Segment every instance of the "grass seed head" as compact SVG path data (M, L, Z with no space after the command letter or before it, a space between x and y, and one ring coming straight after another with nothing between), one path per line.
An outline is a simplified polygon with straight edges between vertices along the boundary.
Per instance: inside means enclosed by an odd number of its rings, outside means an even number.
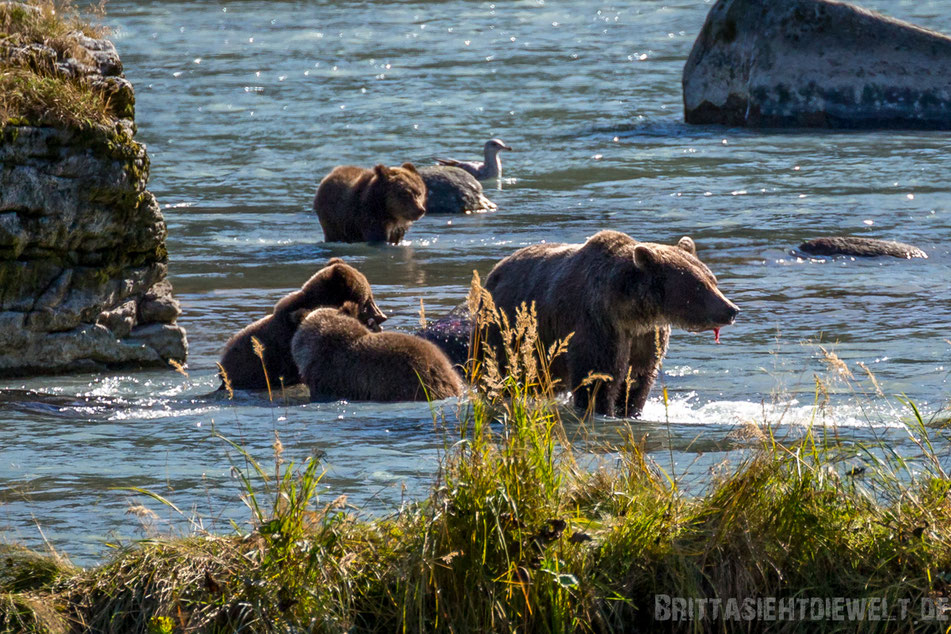
M846 363L839 358L834 351L827 350L825 347L820 345L819 347L823 354L824 361L826 362L830 369L843 378L848 379L854 379L853 375Z
M225 388L228 394L229 400L233 400L234 396L234 392L232 384L227 372L221 363L216 363L218 370L218 374L222 381Z

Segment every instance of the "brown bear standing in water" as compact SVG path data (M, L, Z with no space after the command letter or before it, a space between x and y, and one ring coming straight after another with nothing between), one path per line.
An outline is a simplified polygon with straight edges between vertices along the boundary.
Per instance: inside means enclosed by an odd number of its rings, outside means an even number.
M368 169L351 166L338 166L327 175L318 186L314 201L314 209L320 221L327 242L386 242L398 244L412 223L424 215L426 207L426 187L412 163L405 163L400 167L389 168L383 165Z
M341 309L322 308L314 311L305 317L293 339L291 349L303 382L309 388L312 400L415 401L428 399L437 400L460 395L463 390L463 383L444 353L433 344L413 335L392 332L372 333L356 319L356 306L346 302Z
M693 240L685 238L676 246L637 242L621 232L601 231L582 244L539 244L523 248L496 264L484 284L498 306L512 319L518 306L536 302L539 337L546 347L574 332L566 353L553 362L550 373L569 389L574 389L575 406L587 410L593 390L597 390L594 411L604 415L640 415L666 352L671 324L692 331L713 330L718 341L720 327L733 323L739 309L718 290L716 279L707 267L696 258ZM591 372L608 374L615 379L605 384L576 389ZM630 368L631 392L626 394L625 381Z
M264 360L272 387L280 386L282 377L284 385L293 385L301 381L291 354L291 341L303 317L312 310L321 306L339 306L352 301L358 308L357 316L364 323L376 330L380 330L380 324L387 319L374 301L370 285L364 275L338 258L333 258L304 284L302 288L287 295L275 305L272 314L256 321L231 337L227 343L220 362L234 389L266 389L267 385L261 360L254 353L251 338L256 337L264 347Z

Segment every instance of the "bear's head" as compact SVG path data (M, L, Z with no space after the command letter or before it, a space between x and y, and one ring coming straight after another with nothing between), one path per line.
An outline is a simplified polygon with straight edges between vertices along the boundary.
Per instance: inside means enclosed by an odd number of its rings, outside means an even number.
M713 330L717 336L721 327L733 324L740 309L718 289L716 277L697 257L694 241L686 237L680 240L677 247L650 243L636 243L633 252L634 265L639 278L647 283L640 286L646 290L657 324L666 323L694 332Z
M325 344L338 345L346 345L372 332L360 321L361 308L355 303L349 301L338 307L323 307L307 312L301 320L300 325L294 337L295 342L302 342L291 345L302 350L307 347L303 342L314 337L320 337Z
M375 303L369 282L363 274L339 258L332 258L327 265L311 277L300 290L281 300L275 308L275 314L288 310L292 322L299 323L301 318L310 311L322 306L340 307L348 302L353 304L356 318L372 330L381 331L381 324L388 318Z
M412 163L405 163L401 166L392 168L382 165L378 165L373 168L376 176L383 185L386 210L392 217L405 221L416 221L425 214L427 192L424 182Z

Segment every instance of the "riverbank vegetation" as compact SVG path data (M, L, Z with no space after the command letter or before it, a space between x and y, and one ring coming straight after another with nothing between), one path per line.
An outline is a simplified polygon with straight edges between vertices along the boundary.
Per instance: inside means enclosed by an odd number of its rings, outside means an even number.
M784 440L772 425L748 423L737 436L737 464L720 464L702 490L689 494L629 427L613 447L601 447L602 463L593 466L579 449L587 417L574 421L552 396L558 391L545 370L565 346L537 347L532 310L526 309L513 324L503 323L509 362L485 353L467 369L477 390L458 411L458 422L436 420L446 435L446 451L428 497L384 517L363 520L351 513L345 499L317 496L322 472L318 459L285 464L279 436L275 432L273 464L266 466L232 442L234 464L251 517L250 530L235 524L232 535L211 535L196 524L192 536L148 539L122 549L96 568L77 569L61 557L8 546L0 555L0 632L191 632L276 631L355 632L612 632L669 629L699 631L934 631L951 584L951 482L935 444L943 424L925 419L910 402L895 412L918 451L912 456L899 455L884 445L856 446L819 422ZM830 352L825 355L839 379L861 389L843 361ZM480 322L501 320L482 300ZM173 501L152 493L151 502L178 510ZM475 281L471 305L478 308L482 291ZM817 406L827 386L817 379ZM879 388L869 374L871 395Z
M102 38L106 31L104 27L96 25L83 16L70 1L32 0L28 3L0 2L0 128L10 125L44 125L83 129L98 125L108 125L114 118L113 108L106 92L92 83L83 69L96 67L97 63L80 41L81 37Z

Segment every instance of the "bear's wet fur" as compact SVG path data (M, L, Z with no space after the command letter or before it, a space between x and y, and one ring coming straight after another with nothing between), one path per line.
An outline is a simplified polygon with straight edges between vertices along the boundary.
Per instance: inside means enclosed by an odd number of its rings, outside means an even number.
M538 335L546 347L574 332L566 353L555 360L550 369L552 377L561 381L562 388L574 390L575 405L585 411L594 397L594 411L598 414L639 416L655 380L668 343L671 325L691 331L716 330L732 323L740 310L719 291L716 278L696 256L692 239L682 239L677 246L639 242L617 231L601 231L582 244L537 244L519 250L496 264L484 283L498 307L505 310L511 321L519 305L535 303L538 319ZM590 373L609 374L614 380L578 388ZM625 383L630 370L630 384Z
M357 306L357 317L364 323L377 330L386 317L375 303L370 285L365 276L339 258L332 258L299 289L289 294L277 302L271 314L256 321L231 337L225 347L220 363L234 389L266 389L267 385L261 360L254 353L251 337L256 337L264 347L264 362L272 388L279 387L282 379L284 385L289 386L300 382L300 377L291 354L291 341L301 321L310 311L323 306L340 307L347 301Z
M386 242L398 244L412 223L424 215L426 208L426 186L412 163L405 163L400 167L388 167L381 164L369 169L352 166L337 166L319 184L313 204L327 242Z
M413 335L389 332L372 333L355 318L356 306L346 302L341 309L324 308L313 311L304 318L292 341L292 352L303 382L309 388L313 402L339 399L393 402L402 401L437 400L460 395L463 390L463 382L444 353L434 344Z

